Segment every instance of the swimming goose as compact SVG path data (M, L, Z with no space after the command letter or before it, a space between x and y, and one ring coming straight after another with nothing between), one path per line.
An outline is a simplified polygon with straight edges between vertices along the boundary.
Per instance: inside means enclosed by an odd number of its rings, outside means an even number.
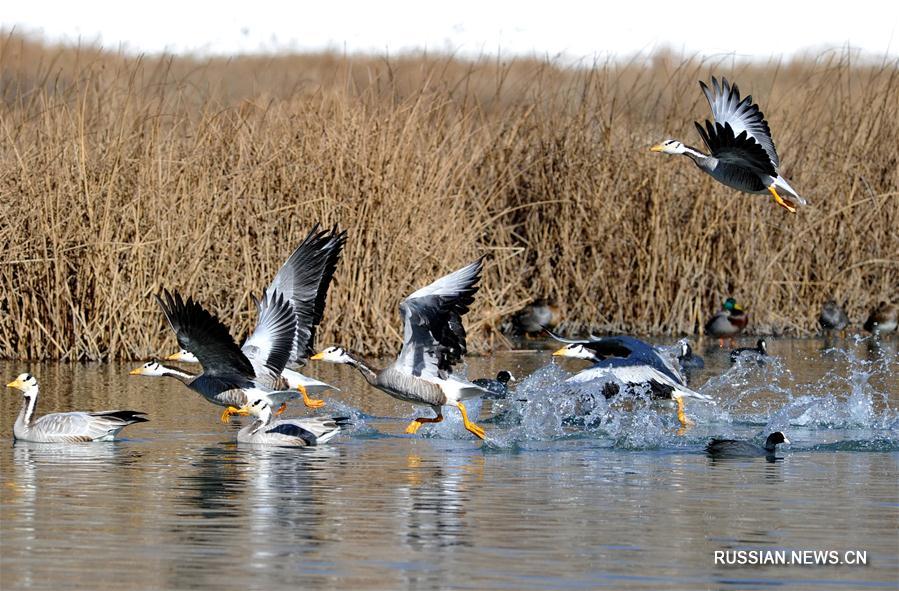
M508 370L502 370L497 373L495 379L485 378L474 379L472 383L482 387L487 391L482 398L491 399L500 399L505 397L508 391L508 386L510 381L515 381L514 376Z
M755 359L759 364L763 363L768 354L767 349L767 344L765 338L759 338L755 347L746 347L735 349L730 352L730 359L731 363L735 363L741 359L747 360L750 359Z
M848 316L840 305L838 305L834 299L829 299L824 303L818 320L819 324L825 332L832 331L843 331L848 326L849 322Z
M896 332L899 327L899 306L885 302L881 302L879 306L871 312L863 327L867 331L875 335L885 333Z
M322 319L328 290L343 248L346 242L346 231L338 232L336 225L329 231L321 231L317 223L279 270L263 294L281 294L293 307L296 319L296 336L287 364L280 374L281 379L266 384L272 389L281 390L292 388L301 392L305 406L317 409L325 404L323 400L309 398L309 392L316 394L338 388L306 376L295 369L304 366L313 349L316 330ZM251 339L242 345L242 350L254 367L258 367L260 350ZM171 360L198 364L196 356L188 350L183 349L165 358ZM259 324L262 319L260 310Z
M356 368L372 386L399 400L433 408L436 417L430 418L416 418L406 428L406 434L415 434L424 423L437 423L443 421L442 406L455 406L461 414L465 428L480 439L486 438L483 429L469 420L464 401L487 393L485 388L452 375L452 367L461 360L466 351L465 332L461 319L475 299L483 263L482 259L439 279L409 296L398 306L404 322L404 342L398 358L392 365L379 371L372 369L340 347L332 346L315 355L310 359L346 364Z
M13 381L7 384L8 388L19 389L23 394L23 406L13 426L13 433L16 440L41 443L71 443L95 441L112 441L121 430L129 425L147 421L143 412L127 410L117 410L94 412L76 412L54 413L35 419L34 414L39 392L38 379L27 373L22 373Z
M721 308L705 325L705 333L719 339L719 346L723 347L724 343L724 337L728 337L732 342L734 337L743 331L748 324L748 315L733 297L728 297Z
M593 362L592 366L567 379L568 383L581 383L612 377L624 383L630 389L638 387L648 388L652 398L673 400L677 405L677 417L683 428L693 423L686 418L684 398L693 398L714 404L713 398L689 389L681 372L653 346L633 337L627 336L594 337L584 340L568 339L549 333L554 339L567 344L553 353L554 356L582 359ZM603 387L603 396L610 398L620 393L618 385L608 381Z
M712 90L703 82L699 84L709 103L715 123L706 120L704 129L698 122L694 122L699 134L711 155L707 155L672 138L652 147L652 151L671 155L680 154L690 157L699 168L726 186L748 193L762 194L769 192L777 203L792 213L796 213L796 204L806 205L806 201L800 196L779 173L780 164L768 124L758 106L752 102L752 97L748 96L741 100L737 84L730 85L726 78L719 84L717 79L712 77ZM785 199L778 191L790 197Z
M272 420L272 407L265 398L257 398L233 412L242 416L253 416L255 420L240 429L237 436L238 442L244 443L291 447L300 447L313 446L326 442L335 436L348 422L347 417L318 417Z
M246 342L259 350L253 363L238 346L227 329L219 320L191 298L185 300L178 294L163 290L162 297L155 296L182 348L195 354L203 368L203 373L195 375L151 361L131 371L130 375L163 376L175 378L214 404L227 407L222 416L223 422L241 406L257 398L263 398L284 408L286 401L298 397L298 390L273 387L279 383L280 374L288 360L295 335L295 319L292 307L280 294L268 294L260 304L260 321Z
M706 453L713 457L723 458L732 457L774 456L777 444L789 444L790 442L783 433L778 431L770 434L766 440L764 446L759 446L749 442L730 439L713 439L706 445Z

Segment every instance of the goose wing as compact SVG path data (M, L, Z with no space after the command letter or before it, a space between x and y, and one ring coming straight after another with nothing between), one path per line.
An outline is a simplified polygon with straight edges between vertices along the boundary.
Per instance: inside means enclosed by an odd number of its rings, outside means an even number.
M227 383L236 382L240 384L255 377L255 368L233 339L228 330L218 319L190 297L185 301L180 294L163 290L162 294L155 297L175 334L180 347L193 353L202 365L207 378L219 378Z
M303 365L312 351L316 329L322 318L327 291L346 240L346 232L338 232L336 226L329 231L323 230L316 224L279 270L266 291L270 293L279 293L292 304L296 320L296 333L289 360L297 365Z
M771 159L769 155L757 141L744 130L737 132L729 122L722 123L718 122L714 123L707 121L704 129L699 123L695 123L700 136L713 156L730 169L747 169L759 175L766 175L777 178L778 174L775 163Z
M257 302L259 319L253 332L242 345L241 350L253 366L255 376L275 380L281 373L290 359L295 342L296 320L293 305L277 292L267 292L264 296L262 302Z
M406 298L399 307L404 323L404 340L402 349L394 365L400 371L418 377L442 377L450 372L453 365L459 361L466 352L466 335L461 317L467 313L477 291L484 257L418 290Z
M739 90L736 84L731 85L724 77L720 86L717 78L713 77L711 90L704 82L700 81L701 88L708 101L716 123L729 124L737 136L745 131L749 137L753 139L762 147L774 167L779 167L779 158L776 151L769 126L758 106L752 102L751 94L741 100Z

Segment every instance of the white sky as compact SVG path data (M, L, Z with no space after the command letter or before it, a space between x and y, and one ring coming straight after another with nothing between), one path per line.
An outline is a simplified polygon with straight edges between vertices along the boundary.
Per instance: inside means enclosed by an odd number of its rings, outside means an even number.
M666 47L679 51L706 56L733 54L739 57L789 56L801 50L848 45L874 55L899 55L899 0L808 1L773 0L707 0L703 2L683 0L616 0L612 2L559 0L502 2L459 0L282 1L256 0L205 2L162 0L143 2L5 0L0 16L0 25L7 30L14 26L26 32L40 32L48 40L99 41L108 48L123 46L134 52L186 52L228 54L240 52L333 49L355 52L398 53L407 50L455 51L466 55L530 53L571 58L625 56Z

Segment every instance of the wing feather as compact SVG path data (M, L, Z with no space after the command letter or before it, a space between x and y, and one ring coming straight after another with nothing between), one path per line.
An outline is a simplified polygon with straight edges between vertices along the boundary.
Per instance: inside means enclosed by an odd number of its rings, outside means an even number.
M728 123L733 129L736 136L744 131L763 148L774 167L779 167L779 160L772 137L769 125L759 107L751 101L753 96L749 95L741 100L739 89L736 84L731 85L724 77L720 85L716 78L712 76L712 90L704 82L700 81L701 89L708 101L715 121L722 124Z
M295 342L296 318L292 304L279 293L271 292L264 296L262 302L258 302L259 319L253 332L240 348L253 365L255 377L278 378L290 359Z
M776 178L778 174L775 166L768 154L759 143L744 130L737 134L730 124L717 122L713 124L707 120L705 130L699 123L695 123L697 130L710 152L720 163L742 167L760 175L766 175Z

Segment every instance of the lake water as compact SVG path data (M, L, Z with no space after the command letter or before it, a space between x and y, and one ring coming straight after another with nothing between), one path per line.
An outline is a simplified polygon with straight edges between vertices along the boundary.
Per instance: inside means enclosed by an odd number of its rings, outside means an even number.
M566 390L558 382L584 366L575 360L552 364L547 350L468 359L468 376L481 377L506 367L519 378L510 401L483 404L479 415L489 439L483 444L464 431L454 409L447 409L447 421L408 437L401 432L414 410L370 388L348 367L316 363L307 372L342 388L324 410L353 418L353 428L323 447L298 450L248 447L234 443L238 423L221 425L217 409L175 381L127 376L127 365L67 365L0 361L3 384L25 370L37 375L42 385L38 412L124 408L147 411L152 422L127 428L120 442L66 446L12 443L12 425L22 399L10 389L0 396L0 495L0 586L4 589L591 589L851 589L899 587L899 366L896 340L876 345L849 339L823 350L821 340L771 340L769 363L731 366L725 353L712 348L691 384L718 400L715 406L687 403L696 426L679 436L673 410L644 405L585 405L585 393ZM866 551L867 565L716 566L713 553L724 550L809 550ZM711 460L701 451L709 437L735 435L760 441L771 430L783 430L793 442L777 453L782 459Z

